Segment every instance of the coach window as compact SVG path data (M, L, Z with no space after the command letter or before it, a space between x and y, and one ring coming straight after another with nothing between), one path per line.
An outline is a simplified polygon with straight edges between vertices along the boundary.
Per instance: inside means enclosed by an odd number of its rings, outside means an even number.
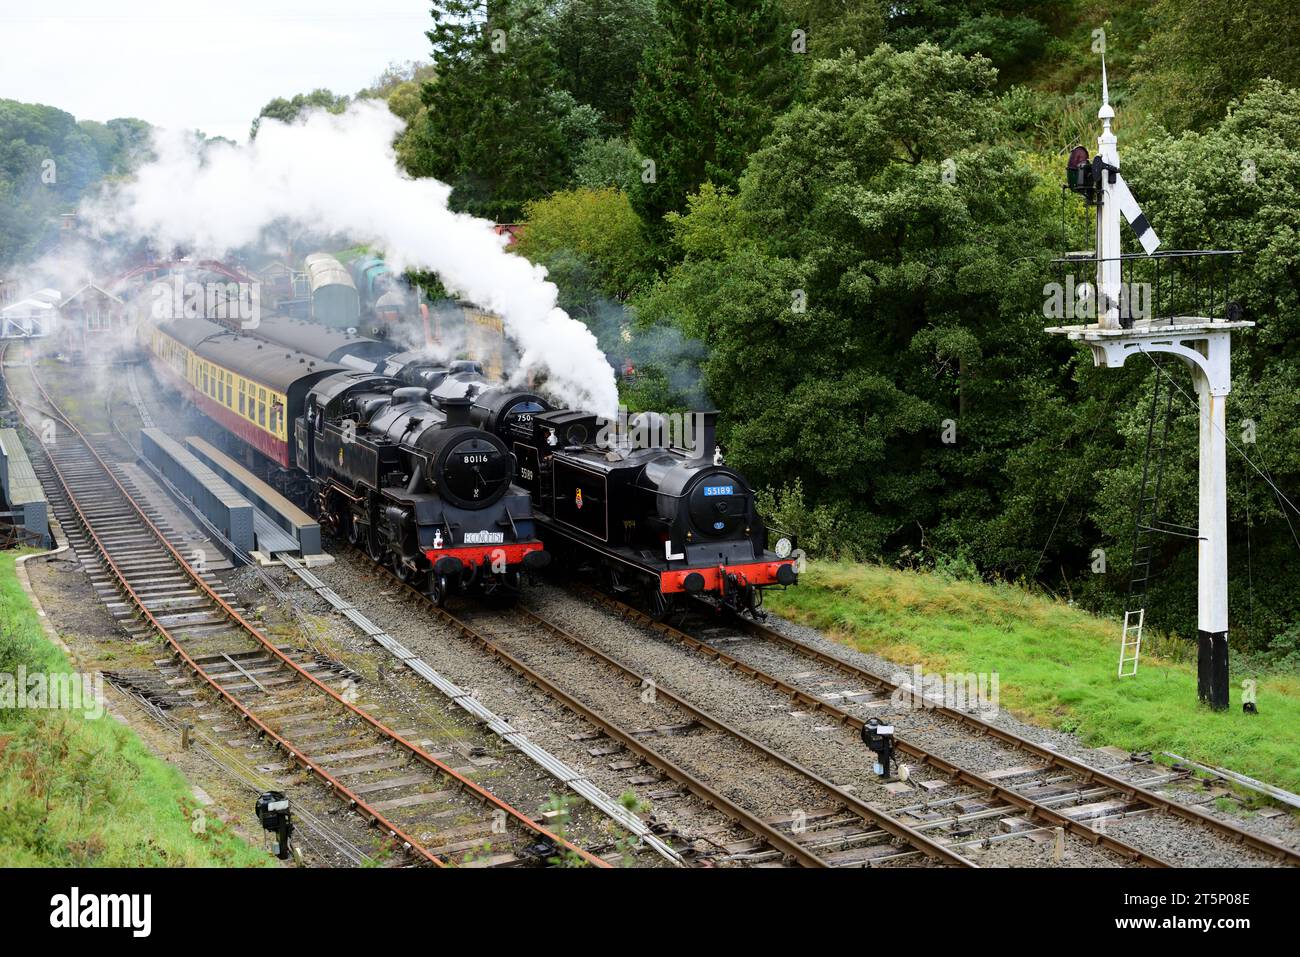
M245 406L246 408L246 385L245 380L241 379L239 383L238 410L239 414L242 416L246 415Z
M233 406L232 374L228 371L224 374L225 382L225 392L224 403L229 407Z
M258 424L264 427L266 424L266 390L259 388L258 395Z

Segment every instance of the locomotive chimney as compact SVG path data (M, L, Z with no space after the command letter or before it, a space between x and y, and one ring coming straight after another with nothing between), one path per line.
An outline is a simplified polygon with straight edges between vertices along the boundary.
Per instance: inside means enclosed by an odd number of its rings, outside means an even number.
M692 438L695 444L695 460L712 460L716 443L716 423L719 413L715 410L694 413L693 433Z
M439 400L439 406L446 417L446 423L447 427L466 426L470 424L470 412L473 401L464 397L447 397Z

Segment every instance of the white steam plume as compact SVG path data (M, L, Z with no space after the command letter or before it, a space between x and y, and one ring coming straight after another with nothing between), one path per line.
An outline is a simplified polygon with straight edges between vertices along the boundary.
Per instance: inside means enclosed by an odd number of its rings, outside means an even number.
M600 415L613 416L618 402L614 375L590 330L556 306L557 290L542 268L504 250L506 239L495 233L490 222L448 210L450 187L433 179L412 179L399 170L392 144L403 124L381 101L360 101L339 116L316 111L290 125L263 119L256 140L243 148L207 143L200 153L190 135L164 131L155 138L156 160L140 168L133 179L82 210L99 231L123 231L169 249L178 245L213 258L258 240L263 230L278 220L288 220L323 233L340 233L382 249L393 269L420 268L435 271L449 291L500 315L521 353L521 372L543 371L547 387L558 399Z

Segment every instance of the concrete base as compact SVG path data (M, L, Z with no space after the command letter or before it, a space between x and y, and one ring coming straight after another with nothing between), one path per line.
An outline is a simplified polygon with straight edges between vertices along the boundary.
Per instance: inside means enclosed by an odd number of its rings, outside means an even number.
M304 556L299 555L293 556L308 569L326 566L335 563L335 557L324 552L312 555ZM281 565L280 561L273 556L269 556L260 551L255 550L248 553L260 566L265 567Z
M1198 696L1200 700L1207 703L1215 710L1226 710L1229 706L1229 653L1226 632L1211 633L1202 630L1198 632L1199 637L1198 660Z

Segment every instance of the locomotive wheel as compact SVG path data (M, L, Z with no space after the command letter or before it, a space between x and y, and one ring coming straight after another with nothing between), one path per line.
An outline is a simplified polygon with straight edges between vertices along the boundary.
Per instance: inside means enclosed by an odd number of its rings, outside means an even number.
M646 605L648 614L656 621L663 621L672 609L672 599L661 591L656 584L648 583L646 587Z
M419 587L425 573L419 570L403 560L400 556L394 553L392 557L393 568L399 580L405 584Z
M387 557L387 550L384 543L380 539L377 529L371 526L367 538L367 551L369 555L374 561L384 563Z
M441 607L445 605L449 589L449 585L445 576L435 575L431 574L427 593L429 597L436 606Z
M362 527L354 515L349 512L346 522L346 536L348 541L351 545L359 547L362 543Z

